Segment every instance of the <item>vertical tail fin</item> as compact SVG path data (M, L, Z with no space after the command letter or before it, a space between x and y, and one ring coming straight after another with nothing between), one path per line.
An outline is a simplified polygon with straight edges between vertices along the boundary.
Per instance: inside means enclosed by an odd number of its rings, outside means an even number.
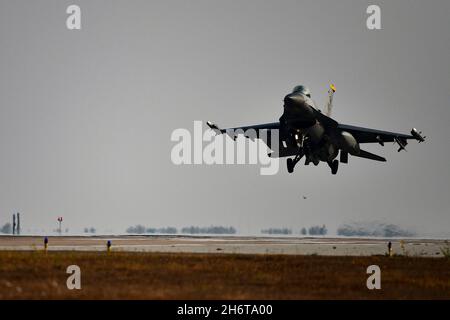
M331 116L331 115L333 104L332 105L333 100L333 96L336 90L335 86L332 83L328 91L328 98L327 102L325 106L325 115L329 117Z

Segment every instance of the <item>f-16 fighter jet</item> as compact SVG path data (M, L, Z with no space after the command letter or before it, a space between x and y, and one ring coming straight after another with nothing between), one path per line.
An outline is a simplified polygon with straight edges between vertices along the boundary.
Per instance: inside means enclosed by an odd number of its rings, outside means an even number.
M311 97L310 90L302 85L298 85L284 99L284 111L278 122L223 129L208 121L207 125L219 134L233 134L237 130L244 132L252 128L256 133L256 138L260 138L260 131L265 130L278 130L279 141L278 150L274 150L269 156L274 157L287 157L287 169L289 173L293 172L296 164L305 156L305 165L312 163L317 166L320 161L326 162L331 169L331 174L337 174L339 163L348 163L349 155L379 161L386 161L385 158L361 149L360 145L366 143L378 143L383 146L387 142L393 142L399 145L398 151L404 150L409 139L416 139L419 143L425 141L425 136L414 128L407 134L372 129L339 123L330 117L333 104L333 97L336 90L335 85L330 85L327 102L323 112L317 108ZM267 139L266 144L271 147L270 139ZM267 137L272 136L267 133Z

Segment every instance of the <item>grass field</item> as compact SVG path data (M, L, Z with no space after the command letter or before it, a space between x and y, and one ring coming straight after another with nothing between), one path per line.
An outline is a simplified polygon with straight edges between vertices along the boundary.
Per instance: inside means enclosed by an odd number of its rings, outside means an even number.
M0 299L406 299L450 299L450 258L387 257L383 256L360 257L265 255L202 254L174 253L137 253L113 252L109 255L104 252L22 252L1 251L0 256ZM367 277L366 270L368 266L375 264L381 268L381 290L368 290L366 286ZM66 268L74 264L81 268L81 290L68 290L66 284L67 277Z

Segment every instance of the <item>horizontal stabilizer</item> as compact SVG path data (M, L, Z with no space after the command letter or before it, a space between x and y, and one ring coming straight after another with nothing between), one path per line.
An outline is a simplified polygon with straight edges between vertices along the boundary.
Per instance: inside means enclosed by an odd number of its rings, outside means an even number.
M386 159L382 157L372 153L362 150L360 150L359 154L354 154L353 156L364 158L377 161L386 162Z

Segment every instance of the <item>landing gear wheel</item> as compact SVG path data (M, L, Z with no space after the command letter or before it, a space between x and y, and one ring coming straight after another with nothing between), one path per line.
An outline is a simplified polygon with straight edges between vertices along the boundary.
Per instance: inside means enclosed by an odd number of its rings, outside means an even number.
M294 167L295 165L293 159L289 158L287 160L287 169L289 173L292 173L294 171Z
M293 172L296 165L303 156L304 155L302 150L300 148L299 150L295 157L293 158L288 158L287 161L287 169L289 173L291 173Z
M332 162L330 168L331 166L331 172L334 176L337 173L339 164L339 162L337 159Z

